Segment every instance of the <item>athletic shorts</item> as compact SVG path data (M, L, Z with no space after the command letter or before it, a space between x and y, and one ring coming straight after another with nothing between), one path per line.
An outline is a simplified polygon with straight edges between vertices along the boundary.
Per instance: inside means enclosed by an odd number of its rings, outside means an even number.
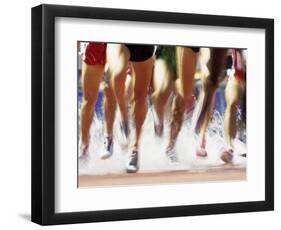
M176 78L176 46L158 46L156 50L155 55L156 59L163 59L166 63L169 69L174 75ZM185 47L192 49L193 52L199 52L200 48L190 47Z
M174 46L158 46L156 50L155 55L156 59L160 59L164 60L167 66L172 73L176 76L176 47Z
M140 62L145 61L153 56L154 50L155 49L153 45L141 45L125 44L125 46L129 49L130 53L130 61L135 62Z
M189 47L194 51L192 52L198 53L200 49L201 48L195 47Z
M245 73L244 64L242 58L242 53L241 49L240 51L236 49L232 49L232 56L234 72L234 77L239 81L245 81Z
M105 65L106 59L106 44L104 43L89 42L87 46L83 56L83 60L86 64L91 65L96 65L100 64L101 65Z

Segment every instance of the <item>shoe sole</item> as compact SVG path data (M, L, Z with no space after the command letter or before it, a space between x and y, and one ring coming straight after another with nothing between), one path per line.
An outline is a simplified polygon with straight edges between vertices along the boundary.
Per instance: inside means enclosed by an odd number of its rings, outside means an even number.
M136 169L128 169L127 167L126 172L129 173L135 173L139 170L138 166Z
M205 154L200 154L196 153L196 156L200 158L205 158L209 155Z
M101 156L99 157L103 160L105 160L111 157L113 154L108 154L106 155Z

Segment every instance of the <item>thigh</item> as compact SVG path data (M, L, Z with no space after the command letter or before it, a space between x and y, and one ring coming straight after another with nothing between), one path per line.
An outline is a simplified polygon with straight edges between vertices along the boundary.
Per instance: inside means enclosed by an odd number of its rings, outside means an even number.
M223 70L226 62L226 58L228 49L226 48L211 48L210 51L210 58L208 64L208 68L210 72L209 77L208 75L209 81L209 82L212 86L213 87L218 87L219 82L223 76Z
M110 76L112 73L119 74L126 71L127 64L129 59L130 59L130 53L127 47L123 44L109 44L111 43L107 44L106 56L109 70L108 69Z
M104 72L104 65L89 65L85 63L83 63L82 70L82 77L81 75L82 81L82 87L85 101L86 100L90 100L94 99L97 93L99 86L101 80Z
M163 92L170 88L172 84L172 80L174 77L174 75L168 67L166 61L162 59L157 59L155 62L153 73L153 78L152 80L153 84L153 88L155 92Z
M225 92L226 101L228 105L238 104L239 101L241 96L242 90L241 82L235 78L234 77L230 77L228 80L226 87Z
M201 76L204 77L208 76L209 74L209 70L207 66L208 63L210 58L210 48L202 48L200 49L199 58L201 73L202 73Z
M152 72L154 60L152 57L142 62L132 62L133 69L132 73L133 90L135 98L136 97L144 96L147 95L148 91L148 88L150 84L152 76Z
M193 52L195 51L191 49L193 48L183 47L177 47L176 50L177 70L177 79L175 83L177 91L178 91L182 96L186 94L186 92L190 91L192 87L194 82L194 78L197 60L198 58L198 52Z

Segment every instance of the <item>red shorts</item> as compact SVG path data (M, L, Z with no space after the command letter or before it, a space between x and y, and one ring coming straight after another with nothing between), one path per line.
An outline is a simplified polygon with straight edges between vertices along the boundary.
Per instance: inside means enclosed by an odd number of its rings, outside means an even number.
M243 66L242 56L241 51L239 51L236 49L232 49L233 66L234 68L234 77L239 81L244 81L245 79L245 70Z
M101 65L105 65L106 60L106 45L105 43L101 43L89 42L86 48L83 56L83 60L86 64L91 65L96 65L100 64Z

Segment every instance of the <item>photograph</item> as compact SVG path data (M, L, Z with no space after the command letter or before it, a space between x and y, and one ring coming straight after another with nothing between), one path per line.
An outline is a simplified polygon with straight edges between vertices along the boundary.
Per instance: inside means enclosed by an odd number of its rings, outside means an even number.
M246 86L247 48L225 47L203 47L155 44L116 43L78 40L77 45L77 155L78 170L77 175L78 188L141 185L151 185L185 183L196 183L240 181L247 180L247 145Z
M228 15L217 15L116 8L103 8L83 6L50 5L44 4L32 8L31 32L32 92L32 154L31 221L43 225L66 224L203 215L210 215L274 210L274 19Z

